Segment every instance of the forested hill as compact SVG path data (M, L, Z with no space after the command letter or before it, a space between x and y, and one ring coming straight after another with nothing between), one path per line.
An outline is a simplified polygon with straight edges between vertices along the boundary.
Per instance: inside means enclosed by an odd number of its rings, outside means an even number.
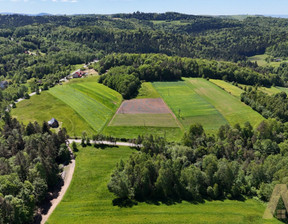
M0 37L6 37L32 35L37 38L40 46L45 44L42 38L53 37L53 40L63 39L83 44L87 44L94 50L102 50L106 53L117 52L142 53L163 53L171 55L212 59L220 59L236 61L245 59L246 56L264 53L267 48L283 42L287 41L287 30L288 20L284 19L265 17L247 17L244 21L228 18L205 16L198 16L175 13L166 13L162 14L150 13L141 13L137 12L132 14L98 15L56 16L35 16L13 15L0 15Z

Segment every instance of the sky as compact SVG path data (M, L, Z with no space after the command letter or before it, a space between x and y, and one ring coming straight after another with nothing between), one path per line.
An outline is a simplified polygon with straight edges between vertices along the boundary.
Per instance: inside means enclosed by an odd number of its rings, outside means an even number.
M198 15L237 15L241 14L258 15L284 15L288 14L288 0L274 0L276 1L268 0L0 0L0 12L7 12L33 14L44 13L42 12L53 14L103 14L126 13L130 13L138 11L143 12L155 12L160 13L173 11L182 13Z

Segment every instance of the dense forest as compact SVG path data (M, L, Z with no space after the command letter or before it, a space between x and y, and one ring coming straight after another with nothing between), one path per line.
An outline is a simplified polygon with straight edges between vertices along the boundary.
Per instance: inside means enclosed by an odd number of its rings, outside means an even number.
M45 121L42 126L35 122L34 124L30 123L26 126L21 125L16 119L12 119L7 112L4 117L4 125L1 130L0 139L0 223L23 224L32 222L37 208L45 198L48 192L54 189L60 182L60 174L59 164L70 162L70 153L66 145L66 141L67 137L65 129L61 130L56 134L51 132L47 123Z

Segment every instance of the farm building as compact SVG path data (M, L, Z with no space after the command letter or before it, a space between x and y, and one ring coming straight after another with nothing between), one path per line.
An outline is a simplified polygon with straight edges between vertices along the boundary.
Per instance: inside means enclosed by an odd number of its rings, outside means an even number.
M52 118L49 122L48 120L48 125L53 128L58 128L59 126L59 125L58 121L54 118Z
M73 78L80 78L88 74L82 71L78 71L73 74Z

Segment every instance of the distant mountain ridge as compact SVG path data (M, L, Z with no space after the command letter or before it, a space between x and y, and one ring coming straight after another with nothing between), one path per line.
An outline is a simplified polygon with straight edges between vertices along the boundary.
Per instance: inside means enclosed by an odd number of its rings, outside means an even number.
M19 15L34 16L53 16L53 14L46 13L32 14L19 13L7 12L1 12L0 15Z
M191 15L198 16L209 16L225 18L231 18L238 19L242 20L250 16L263 16L267 17L284 18L288 18L288 14L286 15L265 14L262 15L258 14L253 15L248 14L244 14L226 15L197 15L191 14L177 13L175 14L184 15L193 16ZM0 12L0 15L16 15L35 16L63 16L68 14L54 14L42 12L37 14L22 13L8 12ZM114 14L109 14L110 15L131 15L134 13L116 13ZM79 13L81 14L70 14L73 15L84 15L86 14ZM157 13L160 14L167 14L167 12L165 13ZM146 14L150 14L148 13L143 13ZM86 15L91 15L92 14L88 14ZM95 14L93 15L97 15L99 14ZM100 14L98 15L102 15L104 14ZM108 17L108 13L107 15Z

